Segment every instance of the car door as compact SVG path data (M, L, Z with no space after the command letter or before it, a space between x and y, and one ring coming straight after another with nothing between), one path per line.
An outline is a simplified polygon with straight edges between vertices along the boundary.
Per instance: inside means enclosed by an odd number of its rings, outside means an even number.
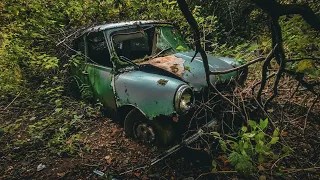
M113 83L114 79L113 69L110 55L105 37L103 31L98 32L89 32L86 36L86 54L87 62L85 67L84 72L88 77L94 95L104 106L108 110L115 112L116 108L114 89Z
M92 90L91 88L88 74L86 70L87 69L87 65L86 60L87 60L85 50L85 45L86 47L85 40L85 36L82 36L75 40L74 49L76 50L76 54L70 59L70 63L71 67L70 68L73 80L74 84L73 85L78 87L78 89L81 93L81 96L84 98L91 97L92 95Z

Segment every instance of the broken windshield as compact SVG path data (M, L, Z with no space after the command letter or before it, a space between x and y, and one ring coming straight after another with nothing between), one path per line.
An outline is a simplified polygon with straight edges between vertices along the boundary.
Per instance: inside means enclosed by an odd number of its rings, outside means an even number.
M170 26L159 26L157 27L151 26L144 29L135 29L119 31L115 33L112 37L114 46L118 57L123 57L128 60L135 62L140 62L154 58L160 56L170 55L175 53L179 51L184 51L188 50L188 47L177 30Z
M188 46L187 45L180 34L175 28L167 26L162 26L164 27L159 27L157 35L157 48L161 50L171 49L170 50L171 53L166 52L169 54L172 54L177 52L178 51L186 51L188 50Z

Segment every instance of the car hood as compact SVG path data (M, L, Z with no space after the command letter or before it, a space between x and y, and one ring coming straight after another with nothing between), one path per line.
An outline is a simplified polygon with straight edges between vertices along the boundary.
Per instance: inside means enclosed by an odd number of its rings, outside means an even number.
M195 52L181 52L172 55L161 57L156 58L146 61L139 63L140 64L146 64L154 66L162 69L166 71L174 74L185 81L197 91L200 91L202 88L207 86L205 75L205 72L202 60L198 53L197 55L191 63L191 60ZM235 63L232 58L224 58L212 56L208 55L209 66L210 70L214 71L225 70L230 69L234 67ZM236 78L238 72L232 72L227 74L212 76L210 76L210 81L215 84L221 82L223 82L232 78Z

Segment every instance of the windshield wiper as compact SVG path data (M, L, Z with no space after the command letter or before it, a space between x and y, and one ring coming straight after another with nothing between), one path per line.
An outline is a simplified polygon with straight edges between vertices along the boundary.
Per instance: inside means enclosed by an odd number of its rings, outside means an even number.
M128 58L124 56L119 56L119 59L128 63L136 67L139 67L139 65L135 63Z

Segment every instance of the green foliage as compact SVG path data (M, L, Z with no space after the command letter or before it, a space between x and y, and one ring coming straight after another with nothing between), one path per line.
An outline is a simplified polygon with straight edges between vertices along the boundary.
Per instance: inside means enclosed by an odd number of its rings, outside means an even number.
M85 117L98 116L95 110L83 103L79 104L69 99L68 95L70 88L65 84L70 84L70 78L68 74L69 62L81 66L81 59L74 58L66 64L66 59L70 59L65 46L56 46L74 31L80 28L94 24L100 24L113 21L144 20L149 19L164 20L176 23L187 40L192 44L193 40L192 32L179 9L175 0L166 0L162 1L150 0L145 1L137 0L112 0L104 1L82 0L50 0L46 1L40 0L27 1L17 0L5 0L0 2L0 97L11 97L21 93L20 97L25 97L19 101L23 107L40 109L39 112L22 112L2 127L5 132L15 134L28 123L26 130L28 138L18 140L13 144L29 144L33 141L38 141L59 154L59 150L74 153L81 143L81 120ZM258 9L253 10L250 3L237 0L228 1L220 0L209 6L204 6L202 1L187 1L201 30L201 42L207 52L217 55L230 56L241 59L250 60L255 57L254 52L259 51L265 54L270 51L271 42L265 14ZM264 132L266 120L257 125L252 122L249 127L253 131L243 128L239 135L240 141L228 141L220 140L221 148L234 154L230 155L234 166L240 171L245 173L242 166L247 166L250 172L256 168L253 163L258 160L265 161L273 154L270 149L271 145L278 144L278 136L272 137L267 136ZM298 16L282 17L281 22L285 48L288 58L300 58L314 56L319 56L319 36ZM306 60L299 63L293 63L289 65L291 69L317 77L319 73L312 62ZM92 97L92 92L85 86L78 85L82 93L82 97ZM185 48L178 46L177 51L184 51ZM186 71L191 67L185 67ZM5 101L12 101L9 98ZM315 3L312 7L317 7Z
M248 123L248 127L243 126L239 132L238 137L230 137L229 136L230 140L224 140L217 132L211 133L218 139L222 150L228 153L228 158L230 162L235 168L239 172L245 175L249 175L258 170L258 164L262 164L268 162L272 162L283 156L287 156L290 151L288 147L279 143L279 129L275 129L271 136L265 132L267 128L268 124L268 119L260 120L259 123L249 120ZM272 146L278 144L282 146L282 152L277 152L271 148Z
M52 153L60 156L73 155L81 155L83 152L90 151L90 147L85 143L83 133L84 127L88 126L87 122L82 121L85 119L95 118L101 116L99 109L100 109L100 105L93 107L83 102L80 102L73 100L66 96L62 95L63 88L56 77L56 79L46 80L48 82L43 82L43 86L35 92L27 92L21 93L23 97L16 101L19 105L28 107L28 110L21 109L20 115L17 118L3 123L0 128L7 134L11 134L14 138L7 142L6 149L9 150L14 147L17 148L46 148ZM54 86L51 84L57 84Z

